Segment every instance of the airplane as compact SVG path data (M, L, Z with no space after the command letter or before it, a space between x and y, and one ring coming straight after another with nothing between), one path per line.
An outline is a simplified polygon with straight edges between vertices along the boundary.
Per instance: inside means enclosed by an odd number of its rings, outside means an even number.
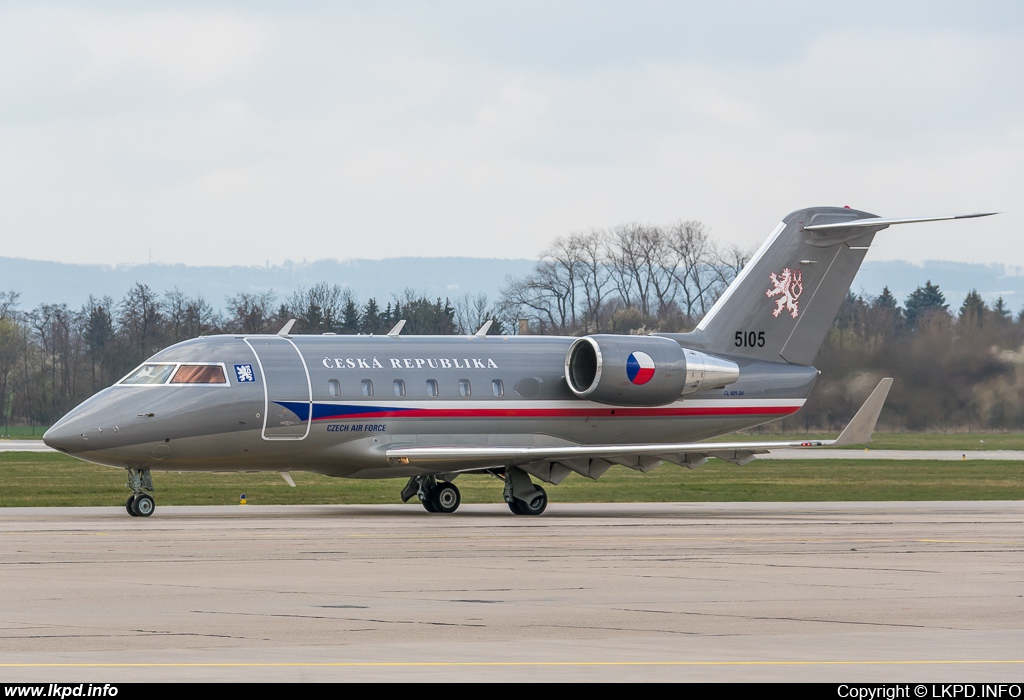
M819 373L813 361L876 233L893 225L989 216L985 214L886 219L845 206L798 209L784 218L692 332L643 335L592 334L579 337L487 335L488 324L470 336L402 336L402 320L386 335L292 335L292 320L278 334L202 336L170 346L68 413L44 434L44 443L77 459L126 469L131 493L124 506L129 515L147 517L154 512L152 471L278 471L293 486L290 472L299 470L346 478L407 478L401 500L417 497L428 513L454 513L462 500L454 479L465 473L490 473L505 482L502 496L514 515L540 515L547 507L547 492L532 479L556 485L573 472L596 480L615 463L645 472L665 462L694 468L715 456L741 465L772 449L840 446L868 442L893 380L883 379L838 439L764 442L710 442L706 440L792 415L804 405Z

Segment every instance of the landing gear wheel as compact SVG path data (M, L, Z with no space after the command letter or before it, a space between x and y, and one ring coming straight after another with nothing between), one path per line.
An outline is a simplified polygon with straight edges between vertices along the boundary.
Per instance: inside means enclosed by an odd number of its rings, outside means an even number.
M540 515L545 511L548 501L546 492L538 486L537 488L541 493L528 502L523 500L516 500L519 509L518 514L525 515Z
M133 495L129 496L125 504L125 507L128 514L133 517L136 517L137 515L133 509L133 506L135 499L134 493Z
M513 499L506 502L510 510L513 514L520 515L524 514L521 511L519 506L520 502L518 499Z
M461 502L461 495L459 490L454 484L447 482L439 482L429 495L429 500L433 508L433 512L442 513L452 513L457 510Z
M149 517L155 509L155 502L153 498L147 494L143 493L135 497L132 505L132 509L135 515L143 517Z
M426 511L432 513L436 512L433 504L431 498L428 497L420 501L422 505Z

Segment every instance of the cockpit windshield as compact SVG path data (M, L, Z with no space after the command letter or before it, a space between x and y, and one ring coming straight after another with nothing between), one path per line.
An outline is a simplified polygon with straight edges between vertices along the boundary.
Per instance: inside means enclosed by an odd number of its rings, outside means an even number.
M227 379L223 364L218 363L145 363L120 381L119 385L177 385L214 384L227 385Z
M120 384L139 385L154 385L165 384L173 372L176 366L175 364L160 364L151 363L143 365L122 380Z

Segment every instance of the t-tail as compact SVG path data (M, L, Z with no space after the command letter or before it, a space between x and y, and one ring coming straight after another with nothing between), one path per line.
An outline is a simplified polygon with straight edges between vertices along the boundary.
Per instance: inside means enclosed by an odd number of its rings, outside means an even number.
M816 207L796 211L784 218L692 333L670 335L682 344L712 352L803 365L812 364L877 232L896 224L978 217L986 214L890 219L883 219L869 213L848 208Z

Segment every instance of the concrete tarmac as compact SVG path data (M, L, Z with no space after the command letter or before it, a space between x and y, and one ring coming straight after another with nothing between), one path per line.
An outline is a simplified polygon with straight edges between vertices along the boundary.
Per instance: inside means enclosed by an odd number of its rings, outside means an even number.
M0 676L6 681L263 681L400 680L420 683L457 680L712 681L1021 681L1024 673L1024 502L913 503L552 504L541 518L513 517L503 505L464 506L455 516L429 515L418 506L301 506L159 507L151 519L129 518L122 508L0 508Z
M9 440L5 439L0 441L0 452L57 452L52 448L48 447L41 439L35 440L25 439L27 440Z

